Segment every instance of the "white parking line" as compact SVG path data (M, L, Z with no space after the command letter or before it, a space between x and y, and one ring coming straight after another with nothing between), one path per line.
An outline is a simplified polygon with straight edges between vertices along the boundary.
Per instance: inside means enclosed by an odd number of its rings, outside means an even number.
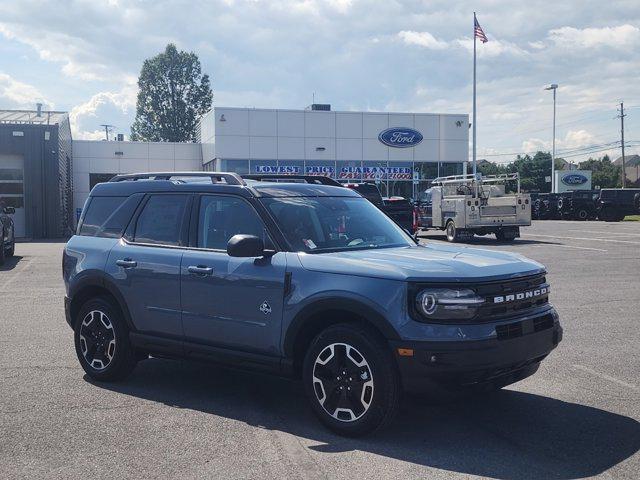
M640 233L636 233L616 232L610 232L600 231L586 230L572 229L568 229L568 231L576 232L589 233L594 233L602 235L612 235L633 236L639 236L640 238Z
M604 249L588 247L583 247L570 245L558 244L544 243L546 244L537 244L527 245L527 247L531 246L535 247L536 246L553 247L574 248L572 249L588 250L595 251L608 252L608 250Z
M571 237L551 235L545 235L525 233L524 236L540 237L545 238L562 239L579 240L594 241L615 243L619 243L636 245L640 245L640 242L629 241L609 239L599 238L575 237Z
M611 376L597 371L585 366L581 365L574 364L573 367L577 369L604 379L635 391L640 391L640 388L633 384L623 381Z

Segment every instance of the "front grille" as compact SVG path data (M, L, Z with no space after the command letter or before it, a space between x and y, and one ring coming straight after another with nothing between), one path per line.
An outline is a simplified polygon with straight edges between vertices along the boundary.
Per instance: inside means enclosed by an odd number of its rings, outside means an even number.
M486 323L511 318L524 316L541 307L548 304L549 288L544 274L538 274L527 277L498 281L477 283L435 284L419 283L411 284L408 297L408 309L413 318L419 321L427 320L419 314L415 305L415 298L420 291L426 288L467 288L475 291L477 295L483 298L484 302L479 306L477 315L470 319L457 321L457 323ZM497 302L495 297L503 297L503 301ZM538 291L537 295L527 294Z
M485 303L480 307L476 320L489 321L516 315L525 314L527 310L542 306L548 303L548 295L549 287L543 274L520 279L510 280L498 282L494 282L478 285L474 288L478 295L485 298ZM540 290L546 292L535 296L527 296L526 292L534 292ZM497 304L497 299L504 299Z
M496 327L496 331L498 340L503 340L515 338L523 336L523 322L516 322L511 324L501 325Z
M496 327L497 340L507 340L523 336L529 333L538 332L552 328L554 324L554 319L552 314L546 314L546 315L502 325Z
M534 318L534 332L542 331L553 327L554 320L552 314L548 314L541 317Z

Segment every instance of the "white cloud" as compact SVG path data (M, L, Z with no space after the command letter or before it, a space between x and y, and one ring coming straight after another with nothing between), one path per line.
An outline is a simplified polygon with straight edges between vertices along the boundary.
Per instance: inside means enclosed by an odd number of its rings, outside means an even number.
M26 109L35 109L36 103L43 103L45 108L50 109L54 108L53 102L47 100L41 92L37 88L32 85L21 82L15 79L8 74L0 73L0 97L6 105L5 108Z
M87 101L72 108L69 115L72 131L72 135L77 139L100 139L104 138L104 131L96 130L87 130L83 129L83 125L88 119L97 117L98 110L105 106L109 106L113 107L122 114L128 114L135 107L136 103L137 87L129 83L119 91L115 92L106 91L95 94ZM105 119L105 123L109 123Z
M515 44L507 41L502 41L492 38L490 38L488 42L484 43L478 42L477 47L477 53L478 57L495 57L506 54L521 56L527 55L528 52ZM473 38L462 38L455 41L457 44L469 51L473 51Z
M561 28L550 30L548 37L558 46L569 48L587 48L600 47L623 48L634 48L637 50L640 45L640 28L627 24L614 27L590 28L579 29L567 26Z
M440 50L448 48L448 43L437 39L430 33L425 31L421 32L413 31L400 31L397 35L407 44L412 45L416 45L430 49Z

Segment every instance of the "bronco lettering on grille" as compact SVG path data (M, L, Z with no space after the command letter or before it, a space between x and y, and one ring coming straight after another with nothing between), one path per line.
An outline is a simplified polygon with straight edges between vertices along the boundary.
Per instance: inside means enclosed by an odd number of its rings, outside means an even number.
M528 299L538 297L549 293L550 289L547 285L538 289L530 290L502 296L496 296L492 299L494 304L511 302L516 301Z

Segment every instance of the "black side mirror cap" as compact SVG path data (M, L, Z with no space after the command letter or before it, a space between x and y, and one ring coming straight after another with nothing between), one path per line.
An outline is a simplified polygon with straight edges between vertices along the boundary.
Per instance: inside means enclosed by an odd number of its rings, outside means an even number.
M3 208L3 212L6 214L15 214L15 208L13 207L8 206Z
M228 242L227 247L227 252L229 256L236 257L262 257L265 253L265 247L262 239L254 235L238 234L232 237Z

